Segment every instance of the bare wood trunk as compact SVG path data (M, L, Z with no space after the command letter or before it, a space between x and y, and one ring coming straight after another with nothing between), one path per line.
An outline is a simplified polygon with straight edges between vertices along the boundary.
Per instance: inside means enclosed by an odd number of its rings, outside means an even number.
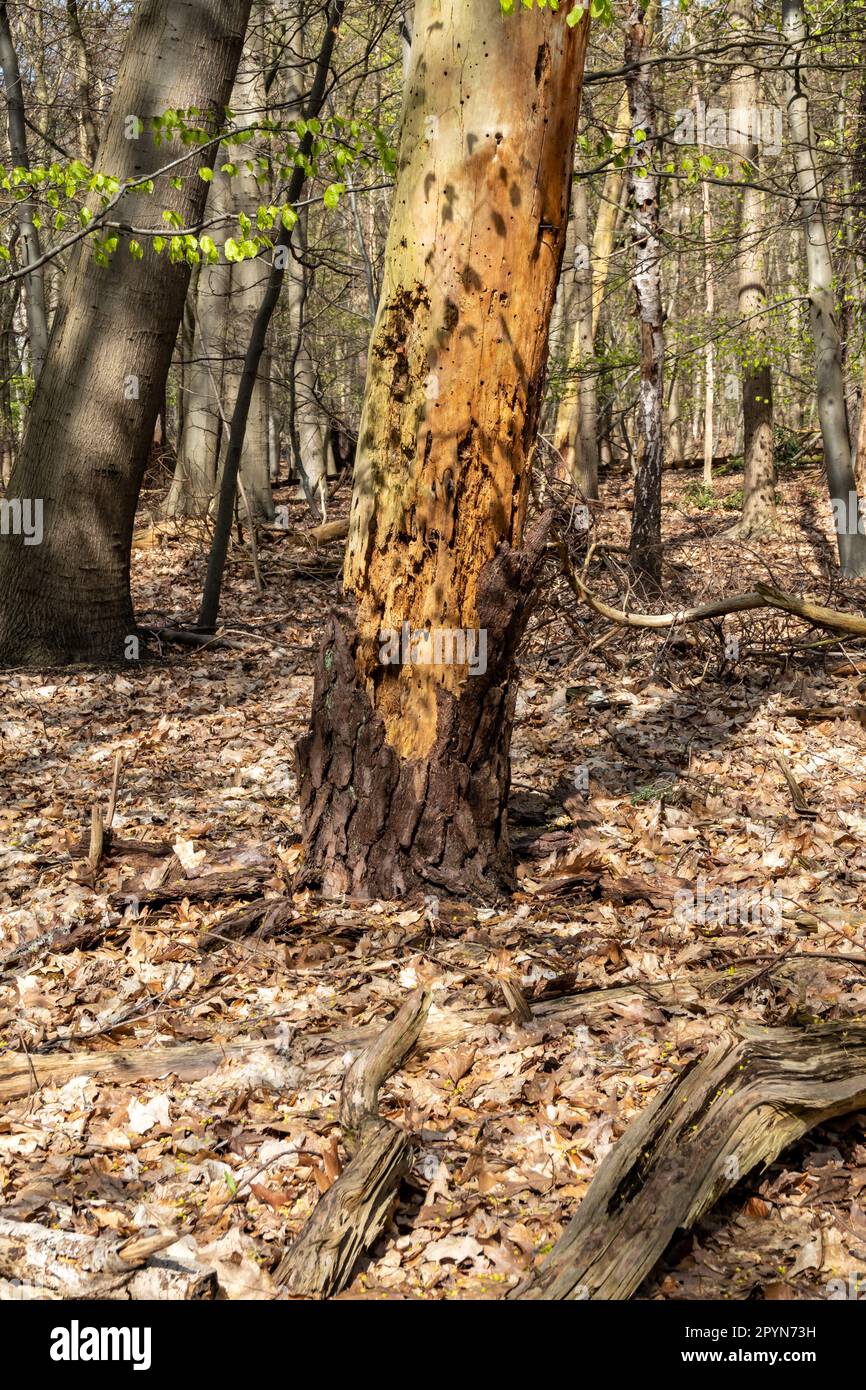
M406 90L395 202L362 412L344 582L353 608L330 622L318 658L311 732L298 746L300 798L306 838L305 880L331 892L397 896L416 884L435 884L454 891L499 889L512 880L506 816L515 655L548 528L542 523L520 550L550 321L565 238L568 194L589 18L571 29L563 13L537 8L502 20L495 0L483 0L484 23L475 0L423 0L415 8L415 38Z

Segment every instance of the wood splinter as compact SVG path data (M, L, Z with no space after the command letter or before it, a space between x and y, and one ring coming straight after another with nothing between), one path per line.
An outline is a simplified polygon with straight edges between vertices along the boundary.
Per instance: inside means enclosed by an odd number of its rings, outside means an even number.
M400 1180L408 1170L411 1136L378 1114L378 1094L383 1083L415 1046L430 1007L431 995L427 988L420 988L409 998L382 1034L356 1057L344 1080L339 1111L344 1143L351 1160L341 1175L319 1201L313 1213L276 1270L275 1280L296 1296L331 1297L348 1285L359 1256L372 1245L385 1223Z

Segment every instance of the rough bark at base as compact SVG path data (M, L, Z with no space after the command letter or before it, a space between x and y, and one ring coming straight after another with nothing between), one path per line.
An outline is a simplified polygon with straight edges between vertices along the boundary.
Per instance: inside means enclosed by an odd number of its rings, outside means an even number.
M405 98L393 211L359 433L344 580L354 611L340 635L332 624L320 661L311 737L300 746L301 794L308 850L308 876L329 892L390 896L422 882L461 891L505 886L510 876L506 816L514 651L525 622L527 586L538 555L521 553L551 314L563 250L589 15L572 28L563 12L538 7L505 21L495 0L418 0ZM383 663L383 633L418 633L423 644L435 632L486 641L486 671L454 655Z
M577 1214L540 1269L538 1277L508 1295L518 1299L628 1299L652 1269L678 1229L688 1229L758 1163L769 1164L787 1146L827 1119L859 1110L866 1102L866 1028L841 1023L814 1029L746 1029L720 1043L701 1063L688 1066L630 1127L604 1159Z
M513 885L507 826L510 739L515 697L515 654L527 620L552 517L546 514L533 528L522 551L512 551L505 543L478 580L478 620L487 637L487 670L466 680L456 695L440 687L437 692L436 740L421 756L403 756L388 742L383 718L362 681L357 672L358 638L351 615L332 615L317 658L311 731L297 746L301 814L305 829L306 859L298 883L320 886L324 894L391 897L426 885L453 892L509 890ZM379 667L378 682L398 680L393 667Z

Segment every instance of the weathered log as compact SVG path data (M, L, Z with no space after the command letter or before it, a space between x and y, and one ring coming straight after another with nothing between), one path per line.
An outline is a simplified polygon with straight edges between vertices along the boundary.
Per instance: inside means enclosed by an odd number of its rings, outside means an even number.
M214 1297L217 1291L216 1272L184 1264L162 1253L178 1239L174 1232L122 1240L112 1236L94 1236L47 1228L37 1223L0 1219L0 1301L23 1299L163 1299L182 1300Z
M225 1061L251 1054L258 1050L266 1051L272 1046L265 1040L244 1039L239 1041L186 1043L145 1050L135 1044L125 1047L48 1055L6 1051L0 1053L0 1101L29 1095L44 1085L61 1086L75 1077L88 1076L105 1080L130 1082L156 1079L172 1074L185 1081L197 1080L213 1071Z
M399 1182L409 1167L410 1135L378 1114L378 1095L381 1085L415 1046L431 1003L431 993L422 987L409 998L383 1033L355 1059L343 1082L340 1111L344 1145L352 1157L345 1171L321 1198L309 1220L279 1265L274 1278L296 1296L327 1297L340 1292L350 1280L359 1256L373 1243L385 1223Z
M61 1085L77 1075L129 1082L156 1079L170 1074L187 1081L201 1079L227 1061L274 1050L273 1040L243 1038L226 1041L187 1042L143 1050L136 1045L100 1050L91 1049L50 1055L10 1051L0 1052L0 1101L30 1095L42 1085ZM687 1004L692 989L709 993L716 985L726 989L739 977L747 979L752 972L747 964L722 972L705 969L680 980L641 981L568 993L531 1003L533 1020L538 1025L583 1023L608 1013L611 1006L638 995L661 1007ZM504 1011L485 1007L462 1010L436 1009L423 1025L417 1044L420 1053L460 1043L472 1030L491 1023L506 1021ZM378 1035L378 1026L338 1028L324 1035L306 1034L304 1040L319 1051L314 1064L308 1067L310 1083L329 1058L350 1049L367 1047ZM809 967L813 957L806 955L799 961L778 959L772 969L783 963L787 968ZM862 965L861 959L852 957L855 964Z
M576 1215L535 1276L510 1293L509 1298L541 1300L628 1299L650 1272L678 1229L688 1229L757 1164L769 1164L784 1149L816 1125L866 1106L866 1026L834 1024L823 1027L774 1029L740 1026L697 1064L689 1064L662 1094L633 1122L602 1163Z

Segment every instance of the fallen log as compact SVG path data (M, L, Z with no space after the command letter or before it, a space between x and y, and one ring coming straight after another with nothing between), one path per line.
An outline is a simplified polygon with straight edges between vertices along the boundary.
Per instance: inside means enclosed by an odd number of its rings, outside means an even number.
M628 1300L651 1271L678 1229L687 1230L757 1164L769 1165L782 1150L824 1121L866 1106L866 1026L835 1024L816 1029L739 1027L697 1064L690 1064L632 1124L603 1161L572 1222L535 1275L508 1295L513 1300Z
M343 1082L340 1110L343 1143L352 1158L349 1165L319 1201L309 1220L281 1261L274 1278L296 1296L329 1297L339 1293L349 1282L358 1259L374 1242L385 1223L400 1180L409 1169L410 1135L378 1114L378 1095L382 1084L416 1045L430 1006L431 993L423 987L414 992L381 1035L355 1059Z
M75 1077L91 1077L105 1080L130 1082L157 1079L172 1074L185 1081L198 1080L212 1072L225 1061L245 1056L257 1051L267 1051L271 1045L265 1040L244 1039L222 1043L200 1042L180 1044L146 1050L135 1044L126 1047L46 1055L6 1051L0 1053L0 1102L30 1095L44 1085L61 1086Z
M216 1272L180 1263L162 1253L178 1239L175 1232L120 1240L112 1236L94 1236L47 1228L37 1223L0 1219L0 1301L27 1299L160 1299L183 1300L213 1298L217 1292Z
M144 1050L137 1045L99 1050L80 1050L72 1053L0 1052L0 1102L30 1095L44 1085L62 1085L74 1077L89 1076L105 1081L135 1082L173 1075L184 1081L200 1080L224 1063L256 1053L275 1053L275 1042L266 1038L244 1038L225 1041L182 1043ZM679 980L642 981L572 992L531 1003L533 1024L564 1026L585 1022L608 1013L611 1006L639 996L662 1008L687 1006L697 989L727 988L739 977L747 978L753 972L749 965L738 965L727 971L705 970ZM483 1007L461 1010L432 1009L416 1042L419 1053L457 1044L476 1028L508 1019L504 1011ZM310 1083L332 1056L372 1043L381 1029L376 1024L336 1029L324 1034L304 1033L303 1047L319 1051L309 1069ZM809 967L811 956L804 956L800 962L777 959L772 966Z
M271 866L251 866L243 869L211 873L200 877L175 879L152 889L135 892L125 889L111 896L112 905L126 905L130 904L158 906L187 899L191 902L214 901L222 897L253 898L258 897L264 884L275 875Z

